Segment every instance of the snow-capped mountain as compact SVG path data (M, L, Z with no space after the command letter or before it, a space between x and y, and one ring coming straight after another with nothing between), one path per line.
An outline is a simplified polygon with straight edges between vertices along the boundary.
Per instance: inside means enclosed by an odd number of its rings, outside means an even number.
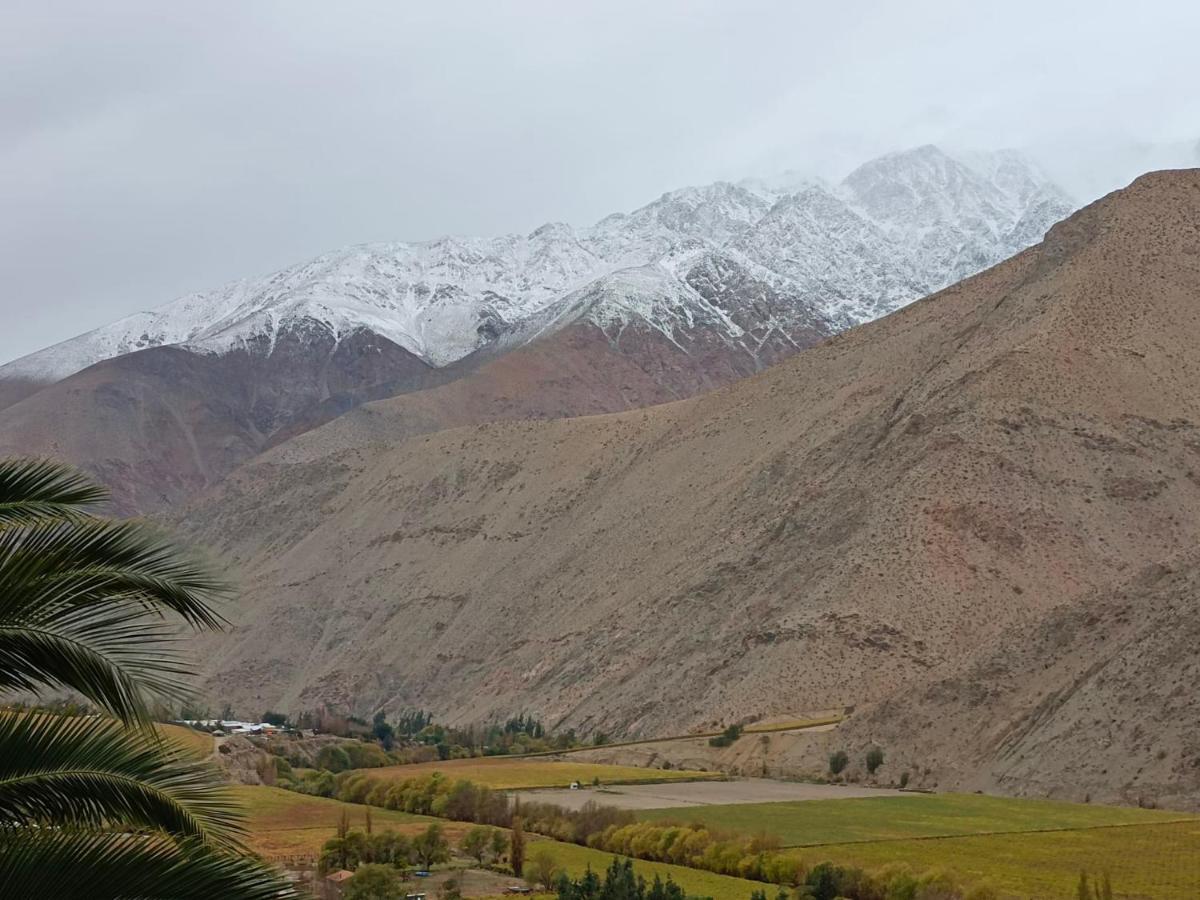
M795 175L672 190L633 212L610 215L588 228L549 223L528 234L353 246L276 273L177 299L0 367L0 455L51 456L82 466L111 488L116 511L145 515L184 503L257 455L285 442L296 456L320 456L328 446L360 451L364 441L388 444L445 428L510 419L567 417L617 411L693 396L758 372L854 324L877 317L1033 244L1071 208L1063 194L1016 154L990 154L964 162L927 146L870 161L837 185ZM367 403L362 416L343 415Z
M867 162L836 186L797 176L673 190L632 213L616 213L583 230L552 222L528 234L353 246L261 278L247 279L139 313L1 366L0 378L51 382L103 360L153 346L178 345L207 354L246 350L270 355L281 335L312 333L339 339L362 330L387 339L437 368L498 343L511 344L582 316L614 335L635 319L683 346L696 323L751 353L746 335L823 323L831 331L869 320L1001 260L1035 241L1073 207L1069 198L1015 152L977 155L964 163L928 145ZM751 283L769 311L758 321L747 292ZM723 306L736 295L740 310Z

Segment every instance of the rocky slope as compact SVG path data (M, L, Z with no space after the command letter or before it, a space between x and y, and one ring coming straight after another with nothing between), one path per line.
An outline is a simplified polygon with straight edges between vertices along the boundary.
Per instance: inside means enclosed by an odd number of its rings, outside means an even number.
M1193 789L1192 741L1178 715L1191 715L1177 688L1193 672L1186 570L1173 574L1200 538L1200 361L1200 172L1150 174L1054 227L1040 246L869 325L850 330L759 375L698 398L616 415L443 430L394 443L313 446L291 458L285 445L244 467L190 509L181 524L235 566L245 585L235 633L205 647L211 694L248 708L335 705L364 710L420 705L467 719L526 708L557 724L624 734L675 732L695 724L846 704L859 710L840 734L849 743L883 740L891 759L919 761L941 785L984 779L1011 792L1045 792L1053 784L1123 790L1127 773L1107 769L1115 753L1152 772L1155 792L1178 797ZM1120 747L1107 753L1058 753L1054 746L1087 747L1106 737Z

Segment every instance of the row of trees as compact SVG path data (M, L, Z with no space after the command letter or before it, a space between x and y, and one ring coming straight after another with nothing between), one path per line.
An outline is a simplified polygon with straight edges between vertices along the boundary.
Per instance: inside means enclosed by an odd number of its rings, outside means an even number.
M777 837L767 835L749 836L713 831L698 823L666 824L647 822L635 822L621 825L612 825L588 836L586 843L591 847L627 856L702 869L722 874L780 884L794 884L801 880L803 865L797 856L780 852L780 843Z
M648 885L643 877L634 875L632 864L629 860L619 860L614 857L602 880L589 868L581 878L572 880L565 875L560 875L557 880L556 889L558 900L690 900L684 892L670 877L665 883L656 875L654 881Z
M321 872L340 869L353 870L364 864L389 865L405 876L414 863L425 869L450 859L450 845L440 824L432 823L422 832L412 837L388 829L380 832L369 830L349 829L344 817L336 836L325 843L321 852L318 865Z
M6 897L105 900L218 897L252 900L297 896L277 874L244 854L240 816L217 768L162 738L152 725L152 707L180 703L192 673L173 649L180 627L211 631L223 625L216 606L230 591L210 570L144 523L112 520L92 514L91 507L107 499L106 491L72 469L44 461L0 460L0 700L42 692L74 692L105 714L93 718L22 709L0 709L0 884Z

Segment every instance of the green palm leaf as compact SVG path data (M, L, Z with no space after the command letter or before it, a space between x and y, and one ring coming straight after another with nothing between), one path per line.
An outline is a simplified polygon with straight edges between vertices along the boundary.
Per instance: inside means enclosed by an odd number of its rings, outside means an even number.
M212 606L229 592L224 583L212 575L209 568L144 523L115 521L73 514L76 505L96 495L90 483L59 465L0 461L0 504L9 511L6 523L0 523L0 689L37 692L43 688L74 690L126 721L146 722L146 695L175 699L183 696L186 670L170 646L178 631L165 620L168 614L192 628L215 629L224 623Z
M176 836L236 849L241 831L236 810L218 769L148 731L126 729L116 720L31 713L0 712L0 820L11 826L119 827L158 830Z
M143 523L113 521L85 514L84 507L105 498L105 492L69 468L49 462L0 461L0 690L70 689L80 693L124 720L0 712L0 889L4 897L106 900L143 900L223 897L238 900L297 896L273 871L241 854L239 812L226 792L218 769L163 741L149 728L126 728L127 723L147 724L146 695L180 696L187 670L172 649L180 625L212 630L223 623L211 605L225 593L225 586L202 564Z
M277 873L255 859L217 854L195 840L176 843L140 835L21 828L0 831L0 881L6 897L63 900L292 900L300 895L284 883Z
M107 491L74 469L48 460L10 460L0 460L0 527L13 522L31 521L37 518L78 514L82 507L102 502L108 498Z

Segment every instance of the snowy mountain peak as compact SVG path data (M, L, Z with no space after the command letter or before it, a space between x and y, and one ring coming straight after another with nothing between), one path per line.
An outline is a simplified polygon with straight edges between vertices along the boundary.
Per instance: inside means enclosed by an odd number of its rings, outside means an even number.
M180 344L207 354L236 350L271 353L280 335L317 330L338 340L366 329L390 340L434 366L443 366L492 343L524 340L554 323L585 319L605 328L638 320L674 338L700 323L736 343L760 326L772 330L820 320L837 329L873 318L1005 258L1029 245L1072 208L1069 199L1030 163L1010 150L958 159L929 144L868 161L835 186L793 173L773 179L720 182L670 191L630 213L615 213L584 229L553 221L525 234L350 246L261 278L246 279L136 314L0 367L0 377L52 381L104 359L163 344Z

